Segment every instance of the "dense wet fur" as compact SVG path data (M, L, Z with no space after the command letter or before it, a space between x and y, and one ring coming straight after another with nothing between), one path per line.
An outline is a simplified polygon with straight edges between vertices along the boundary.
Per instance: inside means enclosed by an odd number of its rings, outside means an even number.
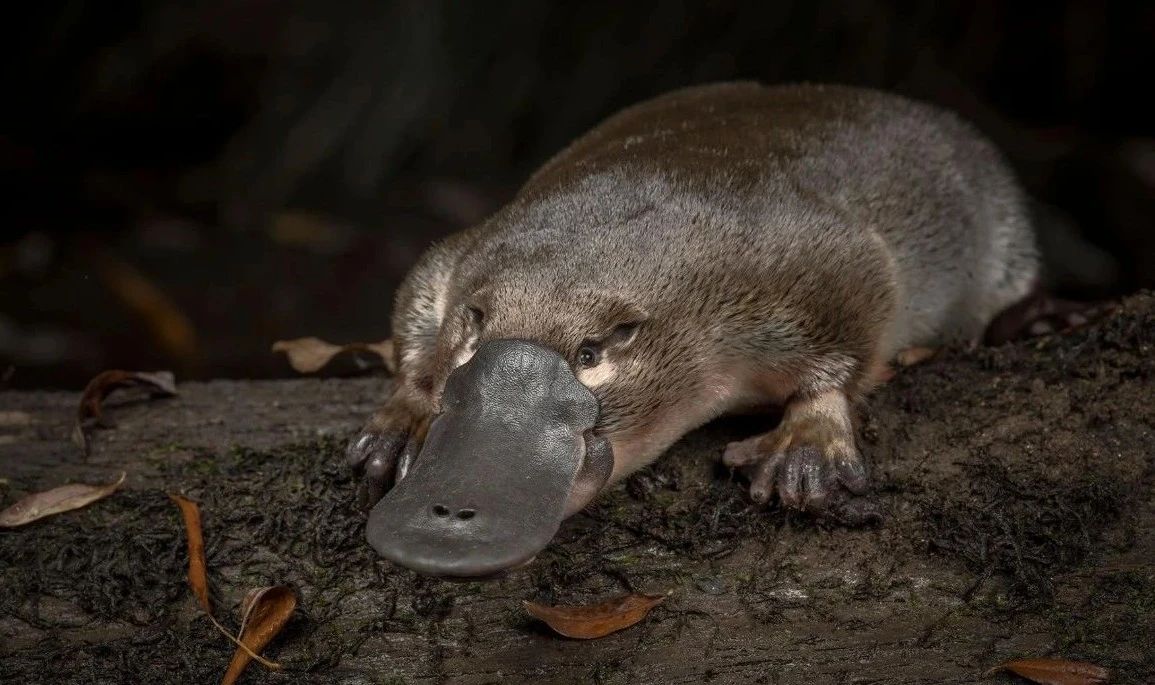
M543 343L571 360L602 406L598 429L614 443L616 477L645 465L685 432L718 415L749 405L772 403L798 406L797 416L822 417L862 396L900 348L978 339L991 318L1026 294L1037 277L1037 257L1021 193L996 150L957 117L929 106L870 90L825 86L768 87L741 82L690 88L626 109L578 140L538 170L512 202L487 221L428 250L401 288L395 304L394 337L399 372L396 393L366 429L378 437L405 433L435 410L446 378L485 339L523 338ZM809 426L794 433L829 437L829 446L782 439L789 423L756 448L788 450L728 460L735 466L751 467L754 482L783 481L778 492L788 504L813 508L826 500L822 489L836 482L860 490L862 469L843 414L818 429ZM599 365L585 370L578 362L582 346L601 342ZM377 452L350 452L354 464L388 461ZM826 464L855 462L849 472Z

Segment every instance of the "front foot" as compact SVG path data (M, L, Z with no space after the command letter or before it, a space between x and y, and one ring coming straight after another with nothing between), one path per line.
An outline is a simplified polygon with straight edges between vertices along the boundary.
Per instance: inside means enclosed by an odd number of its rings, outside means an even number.
M373 507L396 482L403 478L420 451L430 419L413 410L404 403L391 400L377 411L362 430L351 439L346 450L347 461L355 476L362 480L357 492L359 504L366 509Z
M784 506L816 513L824 512L846 492L856 495L864 494L868 484L865 465L855 445L847 399L839 392L828 392L817 396L791 402L779 426L768 433L728 445L722 459L727 466L739 469L750 478L750 495L757 504L767 504L775 493Z

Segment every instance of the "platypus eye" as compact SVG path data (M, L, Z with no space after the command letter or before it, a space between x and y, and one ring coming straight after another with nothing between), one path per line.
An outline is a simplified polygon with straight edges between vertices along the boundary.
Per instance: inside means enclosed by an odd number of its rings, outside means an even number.
M587 368L592 367L598 364L600 360L600 356L598 352L595 348L588 346L584 346L579 349L577 360L580 365Z

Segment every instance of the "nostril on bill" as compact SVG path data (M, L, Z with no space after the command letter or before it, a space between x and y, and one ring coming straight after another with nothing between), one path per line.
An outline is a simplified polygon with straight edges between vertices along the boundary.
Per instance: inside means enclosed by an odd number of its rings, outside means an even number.
M456 515L458 519L463 520L467 520L471 519L476 515L476 511L474 509L466 508L458 511Z
M448 516L449 512L448 508L441 504L434 504L431 509L434 515L439 517L443 517Z

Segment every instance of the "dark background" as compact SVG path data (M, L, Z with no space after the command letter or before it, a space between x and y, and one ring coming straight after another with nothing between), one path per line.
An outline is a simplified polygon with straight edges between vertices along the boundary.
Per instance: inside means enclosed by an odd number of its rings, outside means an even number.
M180 377L267 377L291 373L268 349L273 340L311 335L339 342L386 338L393 290L424 246L479 219L508 199L529 172L565 143L624 105L679 86L725 79L844 82L887 88L951 108L973 121L1003 149L1038 204L1041 243L1052 262L1052 288L1082 298L1110 297L1155 285L1155 102L1150 93L1155 53L1155 3L896 3L868 0L691 3L537 2L195 0L188 2L49 3L4 21L5 104L0 135L3 241L0 245L0 382L15 387L78 387L101 368L174 369Z

